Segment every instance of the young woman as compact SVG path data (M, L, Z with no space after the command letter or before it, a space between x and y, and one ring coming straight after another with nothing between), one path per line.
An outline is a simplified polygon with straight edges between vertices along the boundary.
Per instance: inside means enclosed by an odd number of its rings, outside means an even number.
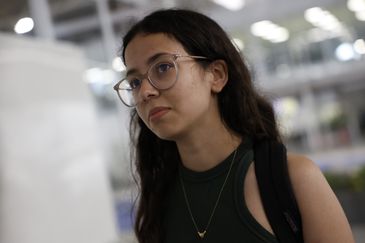
M255 142L264 139L281 141L271 105L254 90L249 71L237 50L221 27L211 19L201 14L186 10L160 10L149 15L132 27L124 38L122 56L127 68L126 77L116 84L115 88L123 103L132 108L131 137L135 141L136 153L136 166L139 178L140 190L135 226L135 232L140 243L243 242L255 243L270 242L278 242L264 212L258 189L254 168L252 147ZM288 154L288 164L290 177L302 218L304 241L308 243L353 243L350 227L338 201L318 168L313 162L302 156Z

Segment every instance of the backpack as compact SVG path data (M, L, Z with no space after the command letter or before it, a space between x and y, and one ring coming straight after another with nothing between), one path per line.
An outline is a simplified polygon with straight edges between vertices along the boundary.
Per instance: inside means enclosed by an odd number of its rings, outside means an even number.
M286 149L284 145L275 141L269 141L260 141L254 145L254 156L255 170L260 194L265 212L268 218L270 224L274 232L280 243L304 243L303 237L301 216L298 207L293 191L290 180L288 170Z

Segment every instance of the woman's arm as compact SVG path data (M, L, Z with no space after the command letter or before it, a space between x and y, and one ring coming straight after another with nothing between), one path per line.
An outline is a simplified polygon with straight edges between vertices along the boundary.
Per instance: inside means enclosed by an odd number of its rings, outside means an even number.
M288 154L288 164L290 177L294 191L302 217L304 241L306 243L354 243L354 241L349 223L339 202L319 168L310 160L303 156Z

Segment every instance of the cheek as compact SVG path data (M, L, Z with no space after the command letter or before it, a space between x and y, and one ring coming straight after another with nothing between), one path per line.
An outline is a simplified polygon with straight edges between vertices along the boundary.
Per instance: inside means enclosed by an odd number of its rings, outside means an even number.
M147 127L149 127L147 121L148 118L146 114L143 113L141 108L137 106L136 109L138 117L141 118L144 123Z
M186 93L185 94L187 102L189 100L191 101L188 103L194 103L189 105L201 105L205 104L210 101L211 95L211 91L207 81L202 78L199 75L197 78L187 85L186 89Z
M186 119L192 118L201 113L204 113L205 110L209 109L209 105L211 97L210 91L200 83L199 85L198 82L203 82L199 80L189 84L185 86L183 90L180 91L176 97L175 101L176 107L181 116L182 116Z
M204 75L203 71L195 67L191 67L181 72L179 79L177 83L177 92L183 96L187 99L194 96L201 96L201 99L202 98L210 94L210 89L209 82L206 75Z

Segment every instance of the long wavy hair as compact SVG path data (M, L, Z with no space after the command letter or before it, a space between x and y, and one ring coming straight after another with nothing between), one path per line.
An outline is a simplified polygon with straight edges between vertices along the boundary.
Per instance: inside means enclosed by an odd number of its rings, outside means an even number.
M125 51L128 45L136 35L145 34L163 33L181 43L187 52L191 55L205 56L210 60L224 60L228 68L228 82L218 95L218 103L220 115L223 122L228 128L243 137L248 136L255 141L264 139L281 140L275 119L273 108L269 102L254 89L250 73L244 61L226 33L216 22L204 15L190 10L175 9L161 10L151 13L133 26L123 38L122 57L125 63ZM130 134L135 150L133 150L140 193L137 204L134 227L137 238L140 243L159 243L163 241L163 218L167 192L177 174L178 164L180 160L178 150L175 142L161 139L150 131L133 109L131 115ZM198 61L204 68L208 64Z

